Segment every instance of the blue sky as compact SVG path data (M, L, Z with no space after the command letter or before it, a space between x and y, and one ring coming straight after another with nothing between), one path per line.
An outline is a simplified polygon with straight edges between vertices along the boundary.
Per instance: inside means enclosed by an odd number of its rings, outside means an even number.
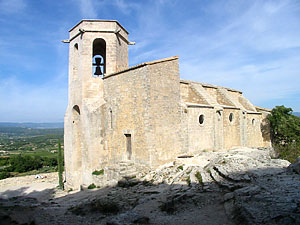
M62 122L67 103L68 75L68 45L60 42L68 37L68 30L82 19L109 19L118 20L130 33L130 41L136 41L136 46L129 46L129 62L130 66L144 62L176 55L180 55L180 78L215 84L240 90L254 105L271 108L277 105L284 105L300 112L300 0L271 1L250 0L186 0L84 0L0 0L0 121L13 122Z

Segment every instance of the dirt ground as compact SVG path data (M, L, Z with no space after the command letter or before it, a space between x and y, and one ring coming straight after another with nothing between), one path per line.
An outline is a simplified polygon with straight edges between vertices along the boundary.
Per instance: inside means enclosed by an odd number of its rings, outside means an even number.
M224 193L216 187L209 190L203 191L199 185L168 185L163 183L155 185L141 182L137 182L132 185L126 185L74 192L68 193L57 189L57 173L41 174L47 178L41 179L36 179L35 176L27 176L15 178L10 178L0 181L0 224L68 224L146 224L210 224L214 225L227 224L229 225L234 224L226 215L223 205L223 197Z

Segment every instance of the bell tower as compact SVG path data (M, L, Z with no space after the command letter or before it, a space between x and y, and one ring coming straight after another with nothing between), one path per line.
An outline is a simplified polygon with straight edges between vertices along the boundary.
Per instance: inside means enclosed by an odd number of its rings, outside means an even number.
M128 41L128 33L116 20L82 20L69 31L69 40L64 40L63 43L69 43L69 86L68 105L65 116L65 137L64 146L65 150L66 180L72 186L78 187L78 185L90 183L93 166L99 164L101 159L105 158L103 151L103 125L104 117L102 114L105 103L103 96L103 77L128 68L128 45L134 43Z
M134 44L128 41L128 33L117 21L111 20L82 20L69 31L70 55L74 54L71 47L77 44L81 54L80 53L81 58L90 56L90 62L95 61L89 65L93 64L101 70L102 74L98 75L114 73L127 68L128 66L128 44ZM94 59L102 59L98 61L100 65L97 66L97 60ZM70 61L70 64L76 63L71 61Z

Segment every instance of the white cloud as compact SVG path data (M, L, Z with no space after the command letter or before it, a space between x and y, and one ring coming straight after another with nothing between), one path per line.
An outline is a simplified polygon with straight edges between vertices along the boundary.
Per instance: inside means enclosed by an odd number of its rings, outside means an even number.
M90 0L76 0L78 3L81 15L82 18L87 19L95 19L97 18L97 14L95 6L94 1Z

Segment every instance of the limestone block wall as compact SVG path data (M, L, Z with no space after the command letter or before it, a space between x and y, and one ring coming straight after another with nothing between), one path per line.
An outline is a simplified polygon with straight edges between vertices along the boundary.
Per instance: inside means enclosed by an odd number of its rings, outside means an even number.
M224 147L224 113L223 108L217 106L217 107L214 108L214 149L218 150L222 150Z
M204 150L210 150L214 149L214 141L215 137L214 130L215 129L214 124L215 124L214 111L213 107L209 107L203 108L205 107L190 106L188 109L188 127L189 153L198 153Z
M261 121L262 123L261 113L248 113L247 116L247 139L248 141L247 146L252 147L264 147L263 144L261 128Z
M224 138L224 147L225 149L229 149L233 147L241 146L240 131L240 113L239 109L229 108L224 108L223 114L224 112L223 118L224 134L223 132Z
M104 84L105 114L107 119L105 125L105 143L105 150L110 152L110 161L115 162L129 159L139 163L151 166L155 166L174 158L174 154L180 151L180 101L179 74L177 58L168 60L164 60L146 65L141 65L119 73L113 74L104 78ZM130 136L131 142L131 154L127 153L128 136Z
M181 151L181 130L180 132L181 118L180 93L180 85L179 68L178 57L174 57L162 62L156 63L149 65L150 87L150 119L152 138L150 144L152 152L150 161L151 161L152 166L157 166L174 159L174 155L178 155Z
M81 126L82 148L82 152L81 156L82 160L82 185L88 185L92 183L92 172L97 169L101 169L106 162L107 156L108 156L107 152L103 151L104 148L103 143L104 139L103 134L104 130L103 103L104 102L100 101L88 99L89 100L84 100L82 105Z
M82 148L81 144L82 140L80 133L81 125L80 118L76 110L68 107L65 115L64 126L64 153L65 169L65 173L67 184L67 186L77 187L81 184L82 180L81 181L82 157L81 152Z
M149 85L150 85L147 67L141 67L134 70L131 70L114 75L105 77L104 80L104 98L106 102L104 109L105 121L105 151L109 152L108 162L113 163L123 160L132 160L141 163L149 163L149 131L151 133L149 109L150 105L149 92ZM127 143L126 135L131 135L131 155L127 151Z

